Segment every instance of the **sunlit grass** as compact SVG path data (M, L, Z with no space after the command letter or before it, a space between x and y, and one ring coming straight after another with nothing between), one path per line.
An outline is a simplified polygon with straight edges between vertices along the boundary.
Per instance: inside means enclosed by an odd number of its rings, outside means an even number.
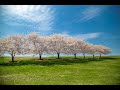
M91 57L86 57L86 59L80 56L78 59L73 59L75 58L71 56L69 57L61 57L61 59L56 59L56 57L49 57L43 58L44 60L42 61L37 58L33 58L23 57L25 58L20 57L14 58L16 59L14 60L18 62L10 62L12 58L8 57L0 57L0 84L5 85L47 85L112 85L120 85L120 56L113 56L105 57L105 56L100 59L98 57L94 59Z

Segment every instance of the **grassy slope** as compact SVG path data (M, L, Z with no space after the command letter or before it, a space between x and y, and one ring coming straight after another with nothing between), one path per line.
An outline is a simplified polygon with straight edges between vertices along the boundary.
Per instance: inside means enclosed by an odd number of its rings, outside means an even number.
M76 60L71 57L65 57L59 60L60 59L55 59L54 57L48 58L43 61L36 60L36 58L16 58L17 62L15 63L10 62L9 63L10 59L9 57L2 57L0 61L0 84L11 84L11 85L15 84L20 85L20 84L24 85L28 84L33 85L48 85L46 84L53 85L71 85L75 84L80 85L103 85L119 84L120 86L120 56L112 56L108 58L99 59L95 59L93 60L92 58L83 60L82 57L78 57L80 58Z

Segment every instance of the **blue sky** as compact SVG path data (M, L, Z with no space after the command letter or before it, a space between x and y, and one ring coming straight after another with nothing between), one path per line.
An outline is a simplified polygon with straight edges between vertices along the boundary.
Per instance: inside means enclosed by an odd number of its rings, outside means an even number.
M75 37L80 38L88 42L95 44L101 44L110 47L112 50L112 55L116 54L120 54L120 30L119 32L120 26L120 5L1 5L0 8L0 35L4 37L5 36L13 34L27 34L27 33L35 31L40 33L44 35L49 35L54 33L58 33L67 34Z

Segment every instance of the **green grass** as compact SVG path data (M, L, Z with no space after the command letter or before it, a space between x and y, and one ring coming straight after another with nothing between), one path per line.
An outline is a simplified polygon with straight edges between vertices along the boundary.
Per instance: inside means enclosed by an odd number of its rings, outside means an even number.
M56 57L52 57L46 58L42 61L37 58L16 58L14 59L18 62L11 62L10 63L11 59L10 57L0 57L0 85L120 85L120 56L113 56L105 57L105 56L100 59L98 57L94 59L92 57L88 57L85 59L81 58L83 57L78 57L78 59L74 59L73 57L63 57L60 59L56 59Z

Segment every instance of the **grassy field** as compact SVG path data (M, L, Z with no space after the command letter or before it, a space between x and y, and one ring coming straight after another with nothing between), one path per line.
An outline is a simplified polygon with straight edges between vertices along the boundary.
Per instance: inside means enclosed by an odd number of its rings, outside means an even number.
M15 58L17 62L11 62L10 63L11 59L10 57L0 57L0 85L120 85L120 56L112 56L106 57L105 56L100 59L96 58L94 59L91 57L84 59L81 57L77 58L79 59L75 59L72 57L63 57L60 59L56 59L56 57L52 57L46 58L42 61L41 61L36 58Z

